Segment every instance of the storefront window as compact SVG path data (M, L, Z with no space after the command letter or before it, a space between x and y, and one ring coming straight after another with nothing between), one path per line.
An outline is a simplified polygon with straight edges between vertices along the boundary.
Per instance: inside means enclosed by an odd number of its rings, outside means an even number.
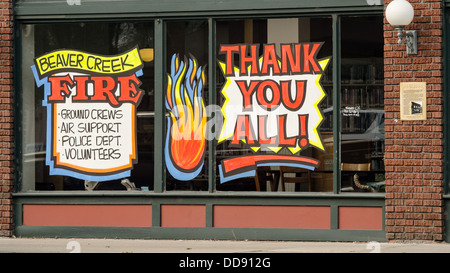
M22 26L22 133L22 190L78 190L95 189L100 190L153 189L153 137L154 127L153 30L153 23L72 23L70 24L39 24ZM46 152L49 148L47 140L47 109L43 106L44 96L44 86L38 87L34 81L34 76L32 71L33 59L49 52L64 49L89 53L93 61L95 56L113 56L137 47L149 56L145 59L141 68L143 73L139 78L142 97L136 111L136 123L137 157L139 163L135 165L126 181L122 180L103 181L98 183L90 182L86 179L80 179L75 176L49 175L49 167L46 163ZM99 160L106 155L94 149L88 150L87 145L80 143L87 139L90 143L102 141L101 147L112 146L113 141L119 142L120 136L112 135L123 128L124 124L116 124L100 122L94 124L106 128L110 125L116 125L110 127L111 135L88 136L87 130L88 126L92 132L94 123L81 122L82 118L74 114L83 112L92 117L93 112L88 113L90 109L79 109L75 112L63 111L68 109L63 109L58 115L65 113L63 125L67 125L66 129L58 127L60 133L64 130L68 134L61 139L72 146L71 150L66 150L71 157L91 157L96 156ZM120 58L116 58L116 62L107 63L108 58L97 57L98 62L92 61L91 67L95 66L104 69L97 76L106 71L119 70ZM57 66L57 61L68 62L61 53L54 62L42 63L51 66ZM123 116L122 109L109 112ZM123 58L123 67L128 65L129 60ZM97 119L100 113L97 108ZM109 156L117 156L112 152ZM83 150L77 149L84 145ZM69 59L75 63L75 59ZM109 136L111 141L106 140Z
M382 18L378 16L367 16L363 17L342 17L342 32L341 97L341 191L357 191L361 192L384 191L384 97L383 74L383 45Z
M207 79L206 79L208 59L208 22L203 20L168 22L166 31L167 39L167 50L166 63L168 78L167 89L165 94L166 116L166 141L164 149L164 154L166 166L166 190L208 190L208 147L205 135L205 129L207 118L206 108L208 97Z
M45 190L154 190L155 160L162 160L164 165L162 190L172 191L333 192L337 187L343 192L363 192L384 191L384 163L383 58L382 16L339 17L341 29L333 28L333 19L329 16L316 17L191 20L162 20L164 55L154 52L154 22L78 23L32 24L22 25L21 133L22 164L19 175L22 191ZM59 67L57 62L71 66L71 71L43 72L43 68ZM154 132L164 132L164 143L155 143ZM154 67L154 56L163 58L163 67ZM108 159L124 159L125 163L109 166ZM333 33L340 35L339 46L334 46ZM95 119L88 122L87 117L96 106ZM163 101L155 101L155 92L162 92ZM154 90L155 80L163 86L165 90ZM90 69L89 74L81 68L83 60ZM95 156L99 158L91 165L87 162ZM54 87L50 93L43 81ZM153 79L163 71L164 79ZM333 56L336 48L340 49L340 56ZM338 68L340 73L333 74L333 68ZM338 144L339 160L335 159ZM337 59L339 66L332 66Z
M217 103L222 106L224 115L224 132L229 132L222 135L216 150L216 161L218 177L215 188L220 191L332 191L333 155L327 144L332 128L331 116L329 112L333 105L331 93L332 87L330 65L325 70L325 64L321 63L324 72L320 76L320 86L307 85L316 81L318 73L311 73L312 79L306 70L296 71L294 67L274 73L275 65L271 69L270 76L266 76L262 70L256 73L250 71L247 77L232 75L225 75L218 67L217 78ZM317 41L316 61L329 60L332 55L332 35L331 18L285 18L281 19L264 19L225 21L216 21L216 50L224 68L231 52L235 53L233 57L234 69L240 69L244 66L255 66L248 59L256 53L261 69L275 54L270 52L274 48L280 66L287 65L287 52L299 52L303 49L310 50ZM283 89L283 83L296 81L306 85L305 97L315 92L321 94L316 102L307 100L310 105L316 103L325 108L316 116L307 110L308 105L295 109L278 99ZM312 147L304 148L300 146L302 128L309 133L310 146L312 146L315 130L308 130L313 127L316 121L317 134L321 135L323 141L317 139L319 150ZM291 159L304 157L318 159L318 173L306 168L300 167ZM239 94L230 89L235 80L245 92L253 92L253 97L248 96L248 106L239 107ZM291 87L290 94L286 93L281 96L290 96L291 102L298 101L301 86ZM243 170L239 170L239 160L247 162L255 159L259 161ZM307 130L298 119L301 115L310 123ZM227 163L231 164L235 165L227 178ZM248 134L239 129L244 123ZM271 162L272 158L279 158L279 162ZM306 74L305 78L301 76L296 77L295 74ZM245 64L240 63L245 58Z

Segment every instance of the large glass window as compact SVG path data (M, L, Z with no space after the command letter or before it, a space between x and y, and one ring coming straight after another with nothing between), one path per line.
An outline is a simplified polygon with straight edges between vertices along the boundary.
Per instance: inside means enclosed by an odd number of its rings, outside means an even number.
M382 16L362 16L360 17L342 17L341 43L342 47L341 77L341 126L340 130L341 136L341 190L365 192L376 191L384 191L384 96L383 73L383 45ZM361 34L363 29L365 34Z
M154 51L154 22L76 23L28 24L21 25L22 50L21 59L21 134L22 164L19 176L23 191L44 190L154 190L154 164L158 159L164 163L163 185L162 189L169 191L186 190L199 191L332 192L337 187L343 192L364 192L383 191L384 179L383 41L382 16L340 16L340 29L333 28L332 16L285 18L264 18L177 20L163 20L165 32L163 36L164 54ZM139 88L143 93L136 111L136 131L137 159L126 180L116 179L94 183L85 178L63 175L51 175L47 164L48 110L42 105L46 98L43 86L38 87L32 68L34 59L55 50L70 49L105 56L115 56L138 46L143 62ZM163 90L155 90L155 75L164 74ZM164 142L155 144L154 132L164 132ZM163 57L164 67L154 67L154 56ZM333 32L339 35L340 45L334 47ZM163 101L155 101L155 92L163 92ZM333 71L333 63L339 61L340 74ZM155 105L164 105L163 111L155 110ZM336 48L340 49L340 56L333 56ZM161 159L155 149L163 150ZM79 144L74 133L73 145ZM339 158L334 157L338 145ZM123 58L123 68L128 65ZM340 184L333 180L340 177ZM105 86L97 85L103 91ZM214 70L215 75L207 75Z
M153 56L151 52L153 45L153 22L148 23L87 23L22 25L22 112L22 151L23 155L22 168L22 190L82 190L94 188L100 190L153 189L154 103ZM150 53L150 57L144 61L143 74L139 79L142 83L140 87L144 94L137 110L136 135L138 150L138 163L134 167L129 178L130 183L125 186L121 180L90 184L90 182L78 178L59 175L49 175L49 168L46 164L46 152L49 148L46 144L46 132L47 112L43 106L44 94L44 86L37 87L31 68L34 58L55 50L66 49L76 50L101 55L116 55L134 48L136 46Z
M280 139L276 139L285 126L273 121L286 113L296 111L286 111L277 113L282 106L272 111L265 111L258 108L258 100L253 101L253 115L248 115L248 121L251 129L257 137L257 144L253 147L242 141L237 146L235 140L221 141L217 147L216 154L217 172L219 176L224 170L225 161L241 157L248 157L251 161L251 156L260 155L304 156L319 159L319 165L315 172L304 168L292 167L287 163L283 166L276 166L278 163L261 164L257 166L255 175L242 177L224 182L220 178L216 179L216 189L222 191L230 190L237 191L332 191L333 187L332 175L333 169L332 129L332 97L331 64L325 70L320 81L324 93L320 103L323 117L322 124L318 129L323 141L323 150L312 148L293 151L281 143L275 143ZM220 54L222 45L238 45L257 46L258 50L257 55L268 59L266 45L274 45L280 63L283 59L281 46L298 44L305 47L314 42L322 43L316 55L318 61L332 56L332 21L330 17L322 18L299 18L228 20L216 22L216 50L219 60L226 63L227 54ZM222 87L228 82L218 68L217 79L217 104L223 105L232 101ZM253 53L248 49L245 57L240 51L234 54L234 67L242 66L239 62ZM278 88L272 85L272 91L265 91L268 96L276 96L274 89ZM306 92L322 92L308 85ZM286 79L291 80L292 75L300 72L286 72ZM286 123L288 127L299 127L298 122ZM246 110L236 117L238 125ZM295 135L295 130L286 130L286 134ZM269 83L260 76L260 84ZM314 82L311 78L297 77L302 79ZM254 83L258 82L258 77L254 76ZM292 99L296 97L292 91L291 92ZM272 136L270 132L270 126L272 126ZM261 139L270 139L275 141L268 140L264 141ZM247 84L250 89L249 79ZM272 78L278 78L274 74ZM273 126L279 127L273 130ZM264 118L266 122L261 122ZM260 110L261 114L256 113Z
M208 147L204 132L207 117L206 108L208 97L207 81L206 77L208 61L208 22L204 20L194 20L190 21L178 21L166 23L167 47L166 63L168 78L167 88L165 95L167 116L166 129L166 145L164 149L166 168L166 190L208 190Z

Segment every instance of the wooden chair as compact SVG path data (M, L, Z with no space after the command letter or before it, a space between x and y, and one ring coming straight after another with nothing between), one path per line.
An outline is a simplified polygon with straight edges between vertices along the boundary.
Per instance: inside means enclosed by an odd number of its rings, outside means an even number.
M356 189L372 191L374 190L370 187L366 185L362 185L359 180L359 177L358 172L364 171L362 172L370 171L371 167L370 163L341 163L341 171L350 171L355 173L352 177L352 187L353 185L357 188L353 188Z
M370 163L341 163L341 170L344 171L370 171Z
M305 169L293 167L284 166L280 166L280 174L281 190L285 192L285 183L307 183L308 185L308 191L311 191L311 171Z
M256 171L255 177L256 191L261 191L261 183L271 182L270 183L270 190L273 191L277 191L280 177L280 172L276 170L271 170L269 166L265 166L263 167L258 167Z

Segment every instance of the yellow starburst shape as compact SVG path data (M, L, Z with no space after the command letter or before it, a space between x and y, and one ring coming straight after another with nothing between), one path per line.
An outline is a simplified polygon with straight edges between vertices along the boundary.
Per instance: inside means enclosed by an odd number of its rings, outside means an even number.
M258 125L257 120L258 115L265 115L272 116L281 114L290 116L291 125L293 119L297 115L308 115L308 144L321 150L325 150L319 133L319 126L323 120L323 116L319 107L320 103L326 95L321 84L323 74L319 74L281 75L250 75L251 66L248 66L248 74L241 75L239 68L234 66L233 69L234 75L229 76L225 76L225 82L221 90L224 100L221 109L224 118L224 122L218 142L220 143L233 138L235 133L235 128L238 115L250 115L252 122L252 127L256 129ZM244 81L248 82L255 81L264 81L269 80L280 82L281 80L302 81L306 82L306 90L305 101L300 109L296 111L290 111L281 106L276 111L268 112L259 108L255 96L253 96L252 101L253 111L244 111L243 106L243 95L235 81ZM298 153L304 148L298 144L293 147L281 145L276 145L265 147L276 153L286 147L292 154ZM329 63L330 57L317 61L324 72ZM242 143L247 144L250 149L257 153L261 148L261 146L249 145L245 139L240 139ZM224 75L226 70L226 63L218 61ZM289 137L298 136L299 132L294 129ZM259 57L259 66L263 61L263 57ZM297 126L289 126L288 130ZM276 137L276 135L271 136Z

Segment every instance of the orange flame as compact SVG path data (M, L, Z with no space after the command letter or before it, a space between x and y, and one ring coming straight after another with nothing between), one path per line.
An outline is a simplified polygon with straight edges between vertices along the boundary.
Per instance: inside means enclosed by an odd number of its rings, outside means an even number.
M189 59L189 64L179 60L175 54L172 58L171 72L168 76L168 82L166 98L166 107L170 113L167 131L165 153L166 166L172 176L180 180L190 180L196 177L203 167L206 145L205 131L206 129L206 112L202 96L202 92L205 81L205 74L203 69L197 65L197 61L193 58Z

